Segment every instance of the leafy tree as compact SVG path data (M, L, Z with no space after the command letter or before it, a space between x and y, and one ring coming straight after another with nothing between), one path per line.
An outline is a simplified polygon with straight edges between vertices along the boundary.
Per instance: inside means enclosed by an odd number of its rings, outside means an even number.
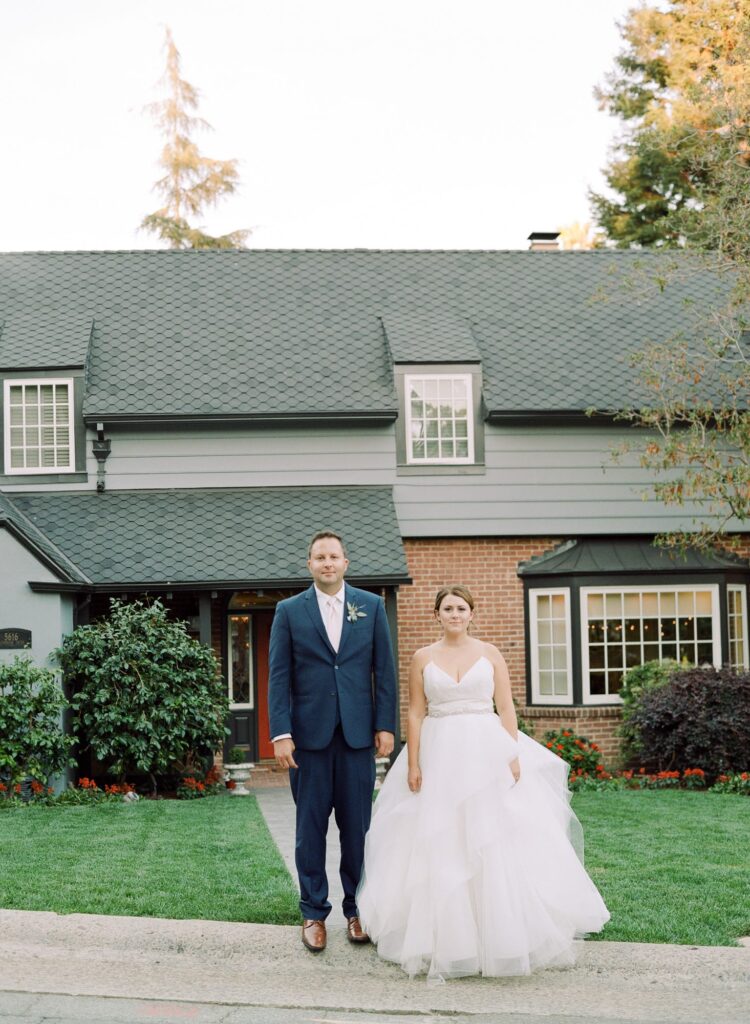
M582 223L576 221L560 228L559 237L559 248L564 251L571 250L576 251L589 250L602 247L604 243L604 236L599 232L593 231L589 221Z
M628 45L601 95L603 104L626 123L626 134L607 172L609 182L620 194L616 202L593 196L601 224L619 245L678 247L686 251L661 259L657 273L645 267L637 273L640 287L663 290L677 283L700 285L701 304L693 303L690 329L645 347L634 362L645 393L643 407L623 410L621 416L647 431L647 440L622 446L639 452L641 465L655 473L654 494L668 506L691 505L695 511L691 528L662 534L657 540L671 546L708 548L725 541L729 525L750 519L750 419L747 412L750 387L747 311L750 294L750 0L672 0L663 11L646 6L630 12L622 30Z
M727 188L727 173L738 156L743 164L748 152L748 123L750 119L750 94L748 90L748 58L750 54L750 0L671 0L663 11L649 5L630 10L621 28L625 45L603 87L595 91L602 108L623 121L624 130L603 173L616 198L589 193L597 221L618 246L681 246L687 240L708 242L701 212L716 193Z
M35 666L30 659L16 657L11 664L0 665L0 779L11 793L14 787L30 777L46 785L50 776L75 763L69 758L74 739L64 735L61 724L61 715L67 704L59 684L52 672Z
M198 91L180 75L180 56L168 27L165 42L167 61L163 81L166 86L166 97L150 105L150 110L165 139L160 163L166 174L156 182L155 189L165 201L163 206L143 219L140 227L156 235L174 249L218 249L241 248L249 234L248 230L237 230L221 236L209 236L200 228L191 226L188 218L200 217L207 208L216 205L222 197L235 193L239 178L236 160L216 160L203 155L190 135L197 129L210 129L210 124L190 113L198 108Z
M203 755L222 746L226 733L225 720L228 713L228 700L212 650L189 636L184 623L172 620L159 600L149 605L139 601L127 603L112 599L109 616L93 625L81 626L65 638L58 655L67 678L73 685L73 726L81 744L118 777L133 771L149 774L156 791L156 774L193 769Z

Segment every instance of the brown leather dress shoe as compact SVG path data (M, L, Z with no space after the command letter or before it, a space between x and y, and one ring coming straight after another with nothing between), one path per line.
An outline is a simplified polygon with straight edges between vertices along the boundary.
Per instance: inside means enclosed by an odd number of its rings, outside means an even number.
M304 919L302 927L302 941L307 949L314 953L318 953L324 950L326 946L326 928L324 920L312 919Z
M350 942L357 944L365 944L370 942L370 938L362 928L358 916L347 917L347 937Z

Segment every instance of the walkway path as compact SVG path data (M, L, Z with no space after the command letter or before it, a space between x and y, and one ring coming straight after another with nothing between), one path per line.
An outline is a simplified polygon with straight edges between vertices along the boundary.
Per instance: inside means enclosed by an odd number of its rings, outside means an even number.
M288 786L282 787L273 785L273 788L253 788L253 792L257 799L272 836L280 852L293 879L297 882L294 851L295 839L295 806ZM329 824L326 867L329 884L329 899L332 905L332 915L336 914L341 906L343 898L343 891L339 874L340 847L337 827L332 815Z

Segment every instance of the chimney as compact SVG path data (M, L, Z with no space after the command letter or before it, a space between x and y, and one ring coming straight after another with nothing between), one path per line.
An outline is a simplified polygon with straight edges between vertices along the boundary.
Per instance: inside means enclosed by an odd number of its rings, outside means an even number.
M559 251L559 247L558 240L560 232L532 232L528 237L530 251Z

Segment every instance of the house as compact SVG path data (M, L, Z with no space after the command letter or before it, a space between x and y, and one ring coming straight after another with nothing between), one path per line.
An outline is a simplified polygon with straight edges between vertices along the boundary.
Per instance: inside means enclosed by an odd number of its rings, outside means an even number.
M696 274L666 290L625 287L633 270L649 272L658 255L615 252L354 251L23 252L0 257L0 660L25 650L42 665L72 627L106 614L110 596L158 594L218 655L232 704L230 741L256 758L271 757L267 717L267 642L276 601L308 585L306 542L316 528L334 527L349 543L351 581L383 595L398 653L404 721L408 662L413 650L438 636L431 610L436 589L447 582L464 582L477 598L476 633L498 644L507 658L518 708L537 730L571 726L615 756L623 669L657 656L748 667L746 559L695 554L676 560L649 543L658 530L689 524L690 518L641 495L649 480L633 456L613 465L609 450L633 430L607 415L586 416L586 409L615 410L641 397L629 356L646 344L692 328L691 311L714 300L717 282Z

